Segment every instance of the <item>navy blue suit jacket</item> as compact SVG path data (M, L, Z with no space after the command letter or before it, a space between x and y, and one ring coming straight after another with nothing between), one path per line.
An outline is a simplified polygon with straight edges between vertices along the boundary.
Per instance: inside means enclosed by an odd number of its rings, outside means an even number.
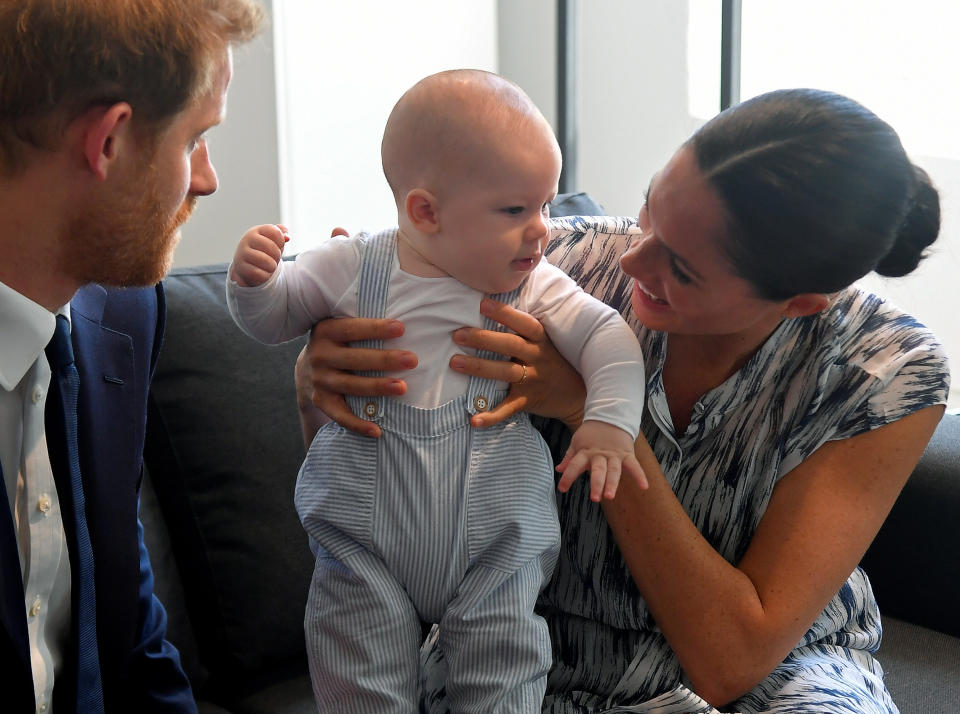
M165 640L166 614L153 593L153 577L138 516L148 390L162 339L165 309L162 287L135 289L109 289L94 284L79 290L71 302L72 339L80 382L78 405L79 448L87 519L94 555L98 645L106 712L196 712L196 706L176 650ZM5 489L0 488L0 670L3 674L3 712L33 712L35 708L22 580L14 527ZM61 712L75 711L75 680L76 640L74 636L65 672L55 680L54 709ZM74 602L79 580L92 575L78 570L75 554L75 524L69 517L71 510L65 502L62 507L72 571ZM57 477L58 498L69 498L70 488Z

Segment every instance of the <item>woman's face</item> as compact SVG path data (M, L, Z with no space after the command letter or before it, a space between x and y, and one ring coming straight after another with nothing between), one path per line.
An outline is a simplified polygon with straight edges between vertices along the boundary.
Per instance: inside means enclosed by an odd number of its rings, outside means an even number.
M652 180L645 204L638 217L638 226L641 231L620 260L621 269L633 279L632 307L639 320L649 328L670 333L693 335L741 335L747 340L753 335L762 340L772 331L781 317L787 303L773 302L756 297L750 284L735 274L724 253L721 242L726 228L724 208L719 197L702 176L692 149L684 146Z

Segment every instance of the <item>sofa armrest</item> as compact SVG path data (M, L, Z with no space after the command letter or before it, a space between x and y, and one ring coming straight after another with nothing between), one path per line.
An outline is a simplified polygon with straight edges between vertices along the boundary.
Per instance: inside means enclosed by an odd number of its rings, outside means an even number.
M944 415L921 459L862 563L872 583L881 613L955 636L960 636L960 559L960 533L956 526L960 505L960 414Z

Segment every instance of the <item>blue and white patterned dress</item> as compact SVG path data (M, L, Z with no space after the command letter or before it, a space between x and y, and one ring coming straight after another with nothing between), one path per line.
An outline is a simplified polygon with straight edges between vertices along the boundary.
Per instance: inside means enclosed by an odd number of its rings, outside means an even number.
M647 361L647 404L642 429L676 495L701 533L730 563L740 562L763 515L777 481L828 441L846 438L891 422L927 406L945 403L950 383L944 349L927 329L880 298L853 287L839 293L823 313L784 321L740 372L700 398L685 434L675 435L661 377L668 336L639 326L629 307L629 279L620 272L617 261L628 243L629 220L610 218L557 218L548 258L595 296L618 308L635 330ZM715 712L691 691L676 658L647 609L625 565L599 505L590 501L581 481L558 501L563 538L557 571L541 596L539 610L550 626L554 658L542 712L553 714L605 712ZM879 648L882 626L867 576L858 567L782 665L752 691L725 709L740 712L897 712L882 681L882 670L871 654ZM443 711L442 694L430 688L431 670L443 657L430 650L424 660L425 706L432 712ZM550 422L543 431L555 454L564 453L565 430Z

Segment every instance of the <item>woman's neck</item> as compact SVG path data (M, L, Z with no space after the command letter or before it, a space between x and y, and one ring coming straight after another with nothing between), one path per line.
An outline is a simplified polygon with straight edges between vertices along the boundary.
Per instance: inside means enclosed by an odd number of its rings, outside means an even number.
M722 384L739 371L762 346L779 325L779 320L772 324L758 325L756 330L732 335L701 335L669 334L663 373L663 383L673 420L676 433L681 435L689 422L691 410L703 395Z
M741 369L759 349L776 328L776 325L766 328L760 335L697 335L669 334L666 361L696 372L707 372L717 375L722 375L721 383Z

